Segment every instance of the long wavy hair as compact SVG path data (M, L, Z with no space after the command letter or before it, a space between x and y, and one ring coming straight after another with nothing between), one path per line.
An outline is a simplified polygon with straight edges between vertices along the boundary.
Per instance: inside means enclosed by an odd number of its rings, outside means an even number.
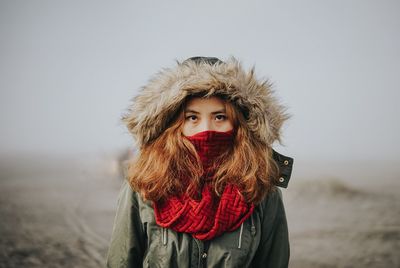
M137 156L130 161L128 168L128 180L133 189L141 194L144 199L154 201L166 199L172 196L186 193L190 196L195 196L201 191L203 170L202 165L195 148L191 142L182 135L182 127L185 121L184 110L186 104L185 102L166 130L156 139L141 148ZM258 204L270 191L278 176L278 167L272 156L272 149L270 145L261 142L253 138L248 130L243 113L233 104L224 100L227 116L232 121L234 129L234 140L232 148L220 156L215 165L215 172L211 182L216 195L219 197L228 183L238 186L241 193L245 198L247 202Z

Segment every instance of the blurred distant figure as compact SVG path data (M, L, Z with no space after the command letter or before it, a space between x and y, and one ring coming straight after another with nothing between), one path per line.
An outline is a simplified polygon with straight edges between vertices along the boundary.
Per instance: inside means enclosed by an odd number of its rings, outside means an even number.
M123 179L126 178L127 174L128 163L132 160L135 154L136 150L132 148L127 148L123 150L118 154L117 159L118 177Z

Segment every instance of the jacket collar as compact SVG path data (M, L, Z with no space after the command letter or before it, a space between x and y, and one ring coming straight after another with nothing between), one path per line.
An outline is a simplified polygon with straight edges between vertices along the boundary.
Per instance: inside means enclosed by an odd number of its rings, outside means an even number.
M273 158L276 162L278 164L279 170L279 177L276 183L276 185L283 188L287 188L288 187L289 179L290 181L293 166L294 160L293 158L283 155L273 150Z

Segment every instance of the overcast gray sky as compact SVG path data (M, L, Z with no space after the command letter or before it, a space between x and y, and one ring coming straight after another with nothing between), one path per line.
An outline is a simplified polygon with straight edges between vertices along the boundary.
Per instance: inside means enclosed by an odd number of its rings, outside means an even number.
M303 159L351 159L372 160L399 159L400 153L399 99L400 55L400 5L398 1L152 1L8 1L2 0L0 6L0 105L1 137L0 144L2 153L19 152L51 152L64 153L101 152L129 146L132 140L119 119L138 89L160 68L175 65L174 61L197 55L214 56L224 59L232 55L240 59L248 69L255 64L258 77L270 79L274 83L277 96L293 116L283 128L285 147L276 146L281 152Z

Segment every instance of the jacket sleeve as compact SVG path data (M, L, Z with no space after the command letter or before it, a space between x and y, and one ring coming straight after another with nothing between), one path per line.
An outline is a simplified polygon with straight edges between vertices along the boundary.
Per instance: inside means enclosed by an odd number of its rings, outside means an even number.
M146 243L146 236L140 217L138 202L138 195L134 192L132 190L128 182L124 181L119 194L118 205L113 227L111 239L108 251L106 262L107 267L142 267L143 259Z
M279 188L275 187L276 190L271 192L267 197L262 208L263 213L261 222L262 226L260 243L252 263L252 267L264 267L275 268L288 267L290 252L288 229L285 211L282 199L282 194Z

